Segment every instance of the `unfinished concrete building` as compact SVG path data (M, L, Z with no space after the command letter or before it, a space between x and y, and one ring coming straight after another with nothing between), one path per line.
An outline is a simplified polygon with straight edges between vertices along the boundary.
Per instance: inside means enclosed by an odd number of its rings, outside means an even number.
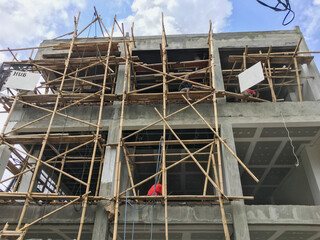
M320 76L312 56L298 27L287 31L229 33L214 34L209 26L209 34L183 35L166 35L164 23L161 36L133 36L133 25L128 35L115 19L112 30L108 32L97 13L96 18L86 29L96 22L104 35L98 38L81 38L76 22L71 39L44 40L40 47L32 48L29 60L18 60L15 54L18 50L11 49L13 60L2 65L2 80L14 71L40 73L44 79L31 91L21 87L7 88L8 95L2 96L1 102L8 115L1 135L0 160L0 174L4 191L0 192L0 237L6 239L209 239L262 240L320 240L320 103ZM251 88L257 96L240 93L238 75L260 61L265 79ZM155 184L162 184L162 194L147 196L148 189ZM193 84L189 98L179 87L182 81ZM123 37L113 37L114 27L119 27ZM5 172L12 174L3 177Z

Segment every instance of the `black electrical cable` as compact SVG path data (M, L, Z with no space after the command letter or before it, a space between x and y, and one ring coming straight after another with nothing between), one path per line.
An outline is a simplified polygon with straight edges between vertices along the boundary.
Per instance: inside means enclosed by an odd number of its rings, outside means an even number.
M268 4L267 4L261 0L255 0L262 5L271 9L275 11L287 11L287 13L282 22L282 25L286 26L287 25L291 23L294 19L295 18L295 14L293 10L291 8L290 1L288 0L283 1L281 0L277 0L278 2L274 7ZM287 19L290 16L288 15L292 15L291 19L288 22Z

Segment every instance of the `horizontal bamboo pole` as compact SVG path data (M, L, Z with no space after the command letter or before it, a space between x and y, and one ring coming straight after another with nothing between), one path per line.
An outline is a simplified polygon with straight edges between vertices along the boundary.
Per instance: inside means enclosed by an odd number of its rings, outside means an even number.
M168 195L167 198L169 200L218 200L220 196L216 195L204 195L206 196L200 195ZM128 199L145 200L149 200L164 199L164 196L160 195L156 195L158 196L123 196L119 198L124 199ZM255 198L252 196L225 196L230 200L242 200L240 199L248 200L252 200Z

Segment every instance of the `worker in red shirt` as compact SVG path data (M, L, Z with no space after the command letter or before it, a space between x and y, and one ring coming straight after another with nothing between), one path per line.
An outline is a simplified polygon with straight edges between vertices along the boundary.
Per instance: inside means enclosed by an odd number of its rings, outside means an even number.
M156 185L152 185L152 186L149 190L147 194L147 196L153 196L162 195L162 185L160 184L154 184Z
M244 95L248 96L252 96L255 97L256 96L256 92L254 90L248 89L245 91L244 90Z

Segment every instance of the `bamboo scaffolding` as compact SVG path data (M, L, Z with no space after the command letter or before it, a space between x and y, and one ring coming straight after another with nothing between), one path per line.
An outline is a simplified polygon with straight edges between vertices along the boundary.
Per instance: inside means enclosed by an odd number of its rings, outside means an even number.
M92 157L90 165L89 175L88 177L86 191L87 196L84 199L82 206L82 212L79 229L77 239L80 240L86 211L88 199L88 195L90 191L90 186L92 174L93 167L96 153L98 145L99 136L101 125L102 115L103 111L103 107L105 94L104 94L106 87L106 80L108 75L108 71L109 61L111 51L112 39L114 31L114 25L116 20L116 16L114 19L111 35L109 40L107 56L106 57L106 64L103 82L103 86L102 88L100 105L98 118L97 121L97 127L95 135L93 151Z
M15 66L22 67L29 71L37 70L44 76L45 82L36 87L34 96L26 91L22 91L15 94L11 92L14 97L0 101L6 104L6 100L11 106L7 109L9 113L1 134L1 144L7 145L14 153L23 155L27 157L18 157L22 162L17 165L22 165L20 172L9 178L1 181L1 183L11 179L18 178L13 191L17 191L22 175L33 170L32 179L27 193L10 192L6 193L0 193L0 199L11 200L20 199L25 200L15 232L26 232L29 227L56 212L76 202L81 202L83 206L77 239L81 238L87 204L92 201L109 200L98 196L99 184L102 172L104 149L102 137L100 133L101 129L102 109L106 102L115 99L124 101L121 95L117 96L105 93L106 90L111 90L108 85L114 84L116 79L115 72L110 66L114 66L115 71L123 60L112 55L118 52L118 42L133 44L132 40L112 41L112 36L107 42L87 43L76 42L78 34L77 29L80 13L75 21L75 27L72 38L69 43L65 43L44 47L50 47L54 50L68 50L68 54L49 54L53 59L32 60L15 62ZM43 201L72 201L62 207L22 227L21 225L28 205L32 202L39 204ZM53 120L56 116L82 123L96 130L90 135L51 134ZM7 126L17 103L44 111L48 114L8 131ZM100 104L97 124L60 112L72 106L89 103ZM81 196L59 195L61 191L62 174L79 183L86 186L86 193ZM68 173L65 166L70 163L81 163L90 162L88 178L85 183L82 178L75 177ZM46 118L50 118L47 129L45 134L9 135L38 122ZM93 150L90 158L66 156L70 153L89 144L93 144ZM94 163L99 162L97 182L94 196L89 196ZM92 77L87 76L89 68L98 66L105 66L105 73L101 76L96 75ZM54 183L49 175L44 175L40 170L41 164L59 173ZM81 57L82 50L84 56L86 51L90 54L95 51L106 55L99 58ZM42 160L48 145L56 155L46 161ZM92 93L77 93L77 88L82 92L85 85L100 89ZM46 188L53 194L35 193L33 187L37 185L42 187L42 191ZM13 144L24 144L29 145L31 142L31 149L23 151ZM33 150L36 145L40 145L40 150L38 158L32 155ZM97 17L94 22L98 21L101 31L104 26L95 9ZM28 158L35 159L35 167L28 166ZM59 149L61 144L66 144L65 150L60 154ZM65 93L67 87L72 87L72 94ZM79 77L79 73L85 70L85 77ZM41 47L20 50L28 50L41 49ZM60 76L53 79L51 73ZM37 179L40 174L46 180ZM47 188L51 183L55 190ZM45 88L45 92L39 91L40 88ZM97 151L102 155L96 158ZM137 60L136 56L131 58L132 61ZM59 144L58 150L53 144ZM81 64L88 64L88 65L81 68ZM77 144L71 148L70 144ZM55 70L60 68L62 72ZM60 164L59 168L54 166ZM113 83L108 82L113 79ZM53 89L56 85L58 89Z
M166 128L164 120L163 123L163 127L162 144L161 149L162 147L162 157L161 168L164 169L162 176L162 195L164 196L165 212L165 236L166 240L168 240L168 212L167 191L167 181L166 160ZM162 70L164 74L163 77L163 97L162 101L163 111L163 116L166 117L166 113L167 111L166 107L168 87L167 82L167 76L165 75L167 72L168 67L167 66L167 61L168 63L166 48L167 44L165 32L163 13L162 14L162 41L161 48Z
M58 95L56 102L49 124L45 137L43 141L38 160L42 158L46 144L47 144L47 140L49 136L54 117L57 110L61 93L60 93L63 87L63 83L65 78L65 75L67 71L70 58L71 57L72 47L76 37L77 27L80 15L80 13L79 12L77 20L75 20L75 28L73 36L71 42L67 60L66 59L66 64L64 72L64 76L62 79ZM37 162L34 173L33 174L33 178L32 178L28 193L30 194L32 191L40 164L40 161L37 161ZM18 231L21 227L21 224L24 217L25 212L29 202L28 198L27 197L20 217L20 218L16 228Z
M117 236L118 227L118 223L119 201L119 193L120 183L121 163L120 158L122 139L122 132L124 113L126 94L127 81L129 81L129 70L128 72L129 64L129 55L127 52L126 43L124 40L124 50L126 63L125 67L125 71L122 91L123 93L121 105L121 109L119 127L119 135L118 139L119 139L117 147L116 160L115 185L116 183L115 189L114 187L115 207L115 212L113 234L113 240L116 240ZM123 32L123 39L125 40L124 30Z

